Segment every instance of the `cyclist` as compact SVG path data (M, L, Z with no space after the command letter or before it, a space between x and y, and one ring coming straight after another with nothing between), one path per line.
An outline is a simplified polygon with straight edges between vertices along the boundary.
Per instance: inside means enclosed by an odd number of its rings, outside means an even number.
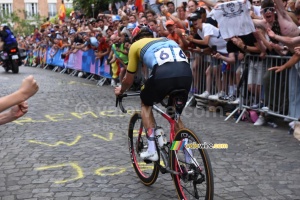
M0 51L4 49L5 50L9 47L17 47L18 45L17 41L13 33L7 25L8 24L1 24L0 29L0 36L3 42L4 42L4 46L2 47L0 47Z
M148 150L140 154L140 156L143 160L158 161L158 154L156 150L154 135L155 127L155 122L152 111L153 104L161 102L165 96L173 90L180 89L185 89L189 92L192 82L192 73L186 56L176 42L172 40L168 40L167 38L153 38L153 33L149 27L144 25L140 25L135 28L132 33L133 38L132 41L133 43L130 48L128 56L129 60L125 77L123 78L121 86L115 88L115 94L119 95L125 92L133 83L135 74L138 70L139 63L141 62L144 67L146 67L152 71L149 77L142 87L140 96L141 100L141 113L143 124L147 132ZM176 130L183 127L181 120L179 119L176 125Z

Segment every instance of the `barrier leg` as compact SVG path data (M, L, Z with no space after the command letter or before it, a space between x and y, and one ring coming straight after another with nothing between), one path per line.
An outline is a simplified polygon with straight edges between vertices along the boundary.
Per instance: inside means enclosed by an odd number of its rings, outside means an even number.
M105 83L107 79L108 78L103 78L99 80L97 84L99 86L103 86Z
M56 72L57 71L59 67L57 65L52 71Z
M237 120L236 121L237 124L241 119L243 115L246 111L246 108L244 108L241 113Z
M47 69L48 65L47 63L43 69Z
M234 111L230 113L231 114L227 116L224 121L226 121L234 115L239 109L239 107L237 107Z
M95 75L91 74L85 79L88 80L90 79Z
M77 70L75 70L69 75L71 76L75 76L77 72Z
M195 98L193 94L187 102L185 106L185 108L189 106L190 103L194 100L195 100Z
M67 68L64 68L60 73L60 74L64 74L66 72Z

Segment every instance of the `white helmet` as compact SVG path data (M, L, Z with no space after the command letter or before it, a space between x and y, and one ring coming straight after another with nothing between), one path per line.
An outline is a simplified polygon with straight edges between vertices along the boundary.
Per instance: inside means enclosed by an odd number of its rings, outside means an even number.
M4 23L2 23L1 26L2 27L8 26L8 24Z

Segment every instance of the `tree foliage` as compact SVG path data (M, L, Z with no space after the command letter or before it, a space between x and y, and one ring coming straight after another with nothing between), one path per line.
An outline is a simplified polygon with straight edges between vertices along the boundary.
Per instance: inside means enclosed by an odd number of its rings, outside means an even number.
M21 18L20 15L21 14L25 13L25 11L23 10L19 10L16 12L14 12L10 14L4 15L2 18L0 15L0 22L8 24L8 25L12 30L15 34L25 35L29 35L32 33L33 33L35 27L39 27L43 22L43 18L39 15L34 16L30 18L30 20Z

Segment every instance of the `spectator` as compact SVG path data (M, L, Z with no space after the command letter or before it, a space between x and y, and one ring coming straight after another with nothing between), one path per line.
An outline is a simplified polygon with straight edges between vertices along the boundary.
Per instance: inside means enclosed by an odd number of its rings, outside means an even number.
M38 90L38 86L33 76L28 76L28 77L24 79L19 90L9 95L0 98L0 125L13 121L21 117L28 112L28 105L26 101L28 99L35 94ZM10 108L10 110L3 112L4 111Z

